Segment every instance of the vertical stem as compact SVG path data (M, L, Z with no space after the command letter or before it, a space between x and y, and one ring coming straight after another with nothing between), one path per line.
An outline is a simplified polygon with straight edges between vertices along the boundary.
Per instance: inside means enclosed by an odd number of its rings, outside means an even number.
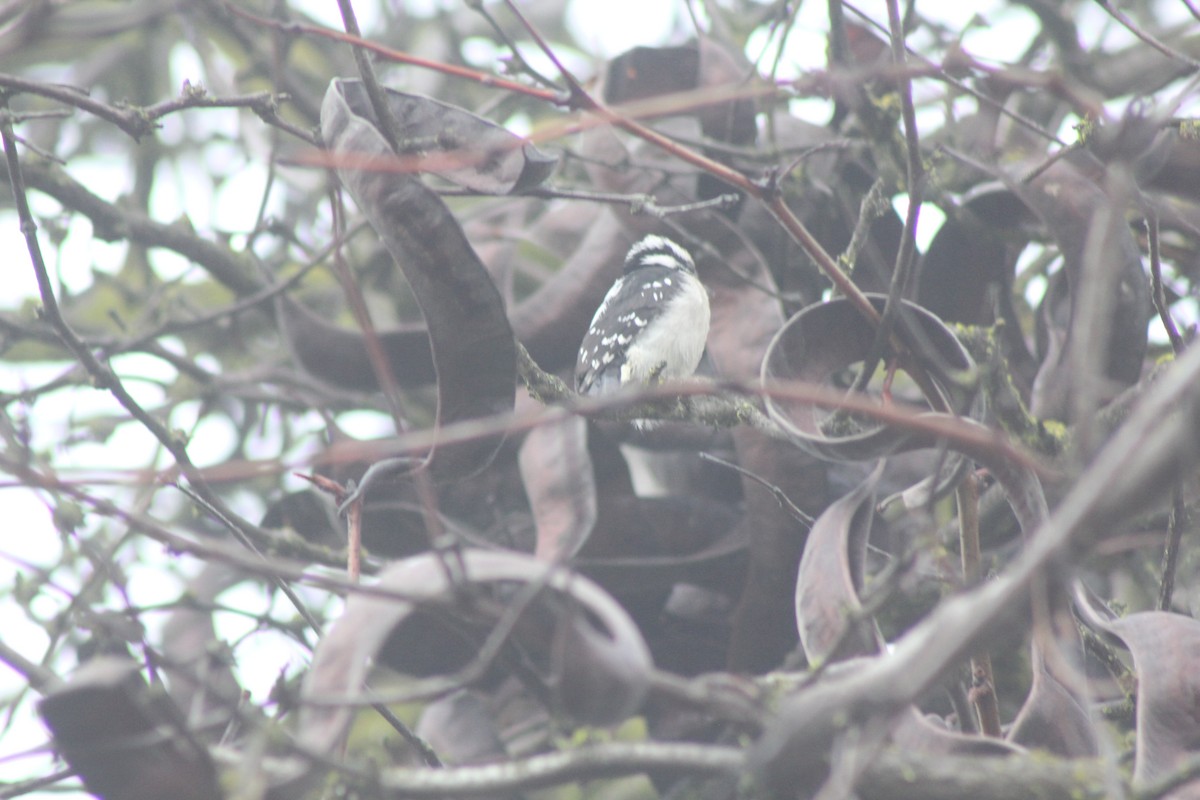
M1151 267L1151 295L1154 306L1167 333L1176 357L1183 351L1185 344L1171 316L1162 280L1160 247L1159 222L1157 211L1150 207L1146 212L1146 225Z
M363 502L363 498L359 497L353 500L347 510L347 572L349 580L357 583L361 577L361 554L362 546L361 533Z
M893 62L898 69L906 149L906 181L909 200L905 223L893 273L888 306L894 306L897 299L904 296L911 287L913 267L915 262L915 237L926 177L921 157L918 128L915 117L915 106L912 95L911 79L906 68L906 50L904 42L904 31L899 9L899 0L888 0L887 4Z
M981 570L981 554L979 538L979 482L975 474L970 474L958 485L956 495L960 524L960 544L964 582L967 587L979 582ZM1002 734L990 655L984 650L980 650L971 656L972 687L969 696L975 706L983 735L999 738Z
M369 99L379 124L378 129L393 151L399 154L400 148L397 133L399 126L374 71L370 56L364 48L356 45L353 49L353 55ZM351 0L337 0L344 27L347 33L356 38L362 38Z
M1151 207L1146 211L1146 224L1150 257L1152 297L1153 304L1167 333L1176 357L1184 350L1185 344L1171 316L1162 279L1158 213ZM1176 482L1172 492L1172 511L1169 521L1168 535L1162 558L1162 573L1158 603L1158 610L1169 611L1171 607L1177 563L1183 530L1187 523L1187 516L1180 483Z
M1187 525L1187 513L1180 485L1177 483L1172 492L1172 510L1169 520L1168 540L1164 549L1162 564L1162 575L1157 609L1168 612L1171 608L1176 569L1183 530Z

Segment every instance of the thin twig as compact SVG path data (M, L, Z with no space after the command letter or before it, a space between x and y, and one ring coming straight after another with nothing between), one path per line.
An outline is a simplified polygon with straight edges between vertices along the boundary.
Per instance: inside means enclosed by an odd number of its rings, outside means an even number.
M520 196L544 199L569 199L613 205L626 206L631 214L643 214L661 219L674 215L711 210L719 210L734 207L740 199L738 195L730 193L721 194L706 200L674 205L660 205L652 194L631 194L600 192L562 187L542 186L522 191ZM470 197L491 196L463 187L438 187L438 195L453 197Z
M850 241L838 259L852 276L860 252L869 239L873 223L883 215L890 207L884 194L885 183L882 177L878 177L864 196L860 204L858 217Z
M974 474L968 474L956 489L960 534L960 547L964 585L969 587L978 583L982 572L979 533L979 480ZM971 656L972 687L969 696L977 712L981 729L984 735L999 738L1002 734L995 684L990 655L986 650L979 650Z
M592 95L562 64L541 35L510 1L506 0L531 35L559 70L571 93L571 107L590 112L605 121L708 173L719 180L760 200L791 236L809 255L832 282L872 323L877 324L880 316L872 305L789 207L779 184L779 173L772 174L764 183L752 181L738 171L678 143L608 106Z
M256 24L286 32L302 33L333 39L367 50L390 60L430 69L476 82L482 85L522 94L559 105L565 104L565 98L562 94L538 88L465 67L433 61L389 48L359 37L327 28L299 23L286 23L257 16L235 5L227 4L227 8L235 14Z
M1083 148L1084 144L1081 139L1065 147L1061 148L1043 160L1043 162L1020 179L1020 184L1030 184L1047 170L1059 161L1070 154Z
M1193 70L1200 70L1200 62L1184 53L1170 47L1137 25L1127 14L1115 7L1107 0L1093 0L1109 15L1138 38L1154 49L1170 59L1189 66Z
M43 82L8 74L0 74L0 88L11 90L5 94L25 93L38 95L82 110L111 123L136 141L157 129L158 125L136 109L113 106L91 98L84 90L74 87Z
M354 273L344 256L344 249L340 246L334 249L335 273L358 328L362 331L369 362L377 378L397 431L407 430L407 417L401 404L396 376L392 365L383 348L382 342L377 332L364 296ZM330 198L334 230L339 242L345 243L344 231L345 227L344 211L340 192L333 189Z
M0 800L7 800L33 794L41 789L46 788L73 777L78 774L75 769L67 769L56 771L41 777L24 781L4 784L4 789L0 791Z
M1012 110L1008 106L965 82L959 80L950 75L940 66L908 47L906 52L921 64L925 74L947 83L1003 116L1013 121L1036 134L1040 137L1064 147L1068 144L1034 121ZM847 8L855 14L867 25L875 28L884 35L889 31L848 0L829 0L830 6L839 5L838 17L841 16L840 7ZM1055 81L1051 86L1051 80L1029 72L1027 78L1038 79L1038 88L1060 88L1061 81ZM1001 76L1001 71L989 68L972 59L969 66L991 75ZM1082 103L1079 98L1069 95L1068 100L1078 108L1082 106L1092 108L1091 104Z
M885 307L877 322L871 358L865 361L855 383L855 390L865 390L883 353L884 345L888 340L896 341L893 332L901 310L901 302L909 289L910 277L915 265L915 236L925 181L910 78L904 73L906 53L903 25L900 17L898 0L887 0L890 31L889 38L894 66L903 74L899 79L906 148L906 170L909 201ZM931 405L939 410L946 410L946 405L919 364L914 369L913 375Z
M221 510L216 508L195 490L176 482L174 487L223 524L226 529L250 552L260 557L263 561L267 561L266 557L233 521L226 516ZM319 637L322 633L322 625L286 581L279 578L271 578L273 585L288 598L310 629Z
M761 476L734 463L706 452L700 452L701 459L726 467L749 479L758 483L769 491L779 504L789 515L810 529L814 523L814 519L802 510L791 500L780 486L771 483Z
M521 52L515 41L510 38L488 9L483 0L467 0L467 6L483 16L501 42L509 48L518 69L523 71L535 81L557 92L562 91L552 80L533 67Z
M371 707L412 746L423 755L426 764L430 766L440 766L440 760L432 749L383 703L376 701L371 703ZM323 635L321 624L309 610L287 580L275 575L270 575L268 580L287 597L312 631L319 637ZM224 523L226 527L246 548L260 557L263 562L268 562L266 558L238 529L233 523L194 492L185 487L175 484L177 488ZM348 566L349 580L353 583L357 583L362 564L357 563L358 553L356 547L348 553Z
M1162 558L1162 574L1157 608L1162 611L1170 611L1172 603L1177 566L1183 533L1188 525L1188 514L1181 487L1178 482L1172 491L1172 508L1169 518L1167 539Z
M101 362L74 332L61 312L36 234L36 225L29 207L15 142L8 119L0 114L0 134L19 218L38 284L45 317L66 347L84 367L98 387L106 389L130 415L150 432L171 455L194 489L184 491L219 520L249 550L265 560L249 532L254 527L231 511L207 485L200 470L193 465L187 452L185 442L171 433L165 425L140 406L109 366ZM313 626L316 622L299 598L283 581L276 583L299 612Z
M564 66L553 49L536 28L527 19L513 0L504 0L506 6L528 32L535 42L559 72L560 76L568 85L570 95L573 100L582 88L579 82Z
M214 97L209 95L203 87L185 84L180 96L144 107L108 104L94 99L83 89L66 85L43 82L8 74L0 74L0 87L8 90L9 95L21 93L38 95L87 112L114 125L136 141L158 129L158 121L168 115L186 110L200 108L243 108L251 110L264 121L310 143L315 141L310 133L284 120L278 113L278 103L288 99L288 95L262 92L230 97ZM32 119L33 112L19 114Z
M400 127L375 73L366 49L361 45L354 45L352 49L354 58L377 121L377 128L393 152L401 152L399 133ZM357 39L362 38L351 0L336 0L341 14L346 32Z
M1159 222L1158 213L1153 207L1148 207L1145 222L1147 233L1151 271L1152 301L1177 357L1186 346L1172 317L1166 298L1162 275Z
M880 326L881 333L887 335L887 319L896 315L892 309L902 297L907 295L915 261L915 238L926 178L920 149L919 130L916 122L911 80L903 71L906 64L906 50L904 32L899 10L899 0L887 0L890 35L893 62L901 71L899 83L906 149L906 180L909 200L905 223L895 263L884 324Z
M44 666L27 658L17 650L0 639L0 661L24 678L31 688L42 694L46 693L62 685L62 680L56 673Z

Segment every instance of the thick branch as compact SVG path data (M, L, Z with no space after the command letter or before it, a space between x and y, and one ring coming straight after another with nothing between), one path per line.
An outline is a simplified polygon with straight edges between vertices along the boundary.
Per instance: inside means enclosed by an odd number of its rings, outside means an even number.
M198 236L189 226L178 223L168 225L154 220L139 212L110 203L92 192L58 166L40 159L31 158L21 163L22 175L27 186L49 195L68 209L83 214L93 223L94 235L106 241L124 239L148 247L158 247L174 251L205 268L216 280L240 296L248 295L263 289L264 285L246 263L227 248ZM0 164L0 179L11 182L6 168Z

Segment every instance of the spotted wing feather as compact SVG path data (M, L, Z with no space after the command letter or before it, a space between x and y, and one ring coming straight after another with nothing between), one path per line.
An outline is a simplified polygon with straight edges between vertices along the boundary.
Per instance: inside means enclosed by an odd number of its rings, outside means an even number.
M647 325L662 298L661 293L642 290L645 283L665 279L670 280L677 270L660 266L643 266L634 273L627 273L614 284L596 312L581 345L576 372L576 388L582 394L602 394L619 386L627 355L626 347L635 335Z

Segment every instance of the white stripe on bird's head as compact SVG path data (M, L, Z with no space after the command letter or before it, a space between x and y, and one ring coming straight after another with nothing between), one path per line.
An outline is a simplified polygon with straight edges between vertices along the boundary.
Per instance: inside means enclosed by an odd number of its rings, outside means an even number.
M644 237L632 246L625 259L625 272L645 266L658 266L686 271L695 273L695 264L689 252L679 244L663 236L652 234Z

